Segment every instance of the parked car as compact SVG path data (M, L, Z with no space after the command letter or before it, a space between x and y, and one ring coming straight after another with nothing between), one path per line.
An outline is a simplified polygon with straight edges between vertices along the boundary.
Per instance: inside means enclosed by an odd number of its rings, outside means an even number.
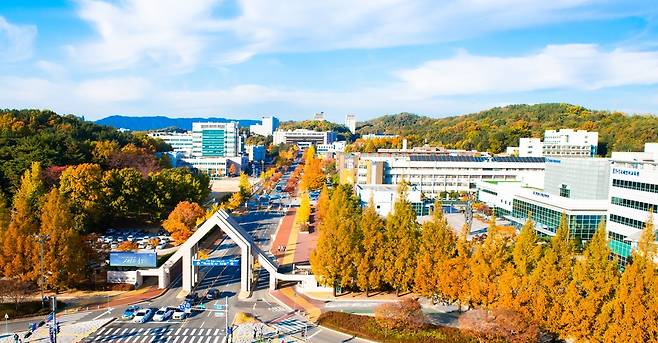
M166 245L166 243L162 242L157 245L157 249L161 250L164 249L165 249Z
M113 250L117 248L118 246L118 244L116 243L112 243L110 246L111 249Z
M122 319L126 320L130 320L134 318L135 314L140 308L139 306L135 305L130 305L132 306L128 306L124 311L122 315Z
M154 314L154 310L149 308L145 308L147 309L141 309L136 312L133 318L133 322L138 323L145 323L152 319L152 318Z
M153 317L154 322L155 321L163 321L167 320L172 317L174 311L170 308L166 307L162 307L156 311Z
M176 308L173 313L172 318L172 319L177 320L181 320L185 319L186 315L186 312L183 310L179 308Z

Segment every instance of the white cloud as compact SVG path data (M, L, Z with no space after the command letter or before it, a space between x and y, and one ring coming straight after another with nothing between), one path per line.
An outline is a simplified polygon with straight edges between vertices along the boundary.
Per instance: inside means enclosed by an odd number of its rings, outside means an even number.
M33 45L37 32L36 26L30 25L15 25L8 22L4 17L0 16L0 62L14 62L28 58L32 55L33 49Z
M150 82L145 79L137 77L117 77L115 78L107 78L87 80L76 85L74 91L76 95L86 101L95 102L102 102L107 103L133 101L143 99L149 91L151 87Z
M239 63L261 53L326 51L341 49L367 49L452 41L485 33L540 25L553 22L564 22L584 17L621 16L630 13L651 11L651 0L640 0L630 9L613 5L623 3L617 0L450 0L443 1L427 0L366 0L360 1L346 0L324 1L290 0L284 2L265 0L236 0L237 13L227 19L228 1L214 0L181 1L175 0L126 0L118 2L103 0L78 0L78 15L93 26L98 34L97 40L69 48L73 56L89 63L112 69L126 68L145 61L179 69L187 70L204 58L219 63Z
M523 56L511 57L480 56L462 52L448 59L429 61L416 68L394 72L407 88L425 96L445 96L449 95L524 92L559 88L592 90L618 86L658 84L658 51L630 51L622 49L603 51L597 45L581 44L569 44L567 45L549 45L537 53Z
M202 23L210 19L211 9L219 0L180 1L176 0L128 0L117 3L95 0L79 0L78 14L95 28L99 36L98 40L78 47L72 46L68 49L74 56L84 62L97 65L109 69L124 68L140 62L154 62L177 68L186 68L196 63L200 54L207 45L207 40L204 36L206 32Z

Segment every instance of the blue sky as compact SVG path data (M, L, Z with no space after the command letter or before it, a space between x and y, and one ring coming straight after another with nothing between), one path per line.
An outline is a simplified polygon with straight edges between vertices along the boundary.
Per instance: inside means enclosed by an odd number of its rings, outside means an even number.
M444 0L282 1L260 0L53 0L49 1L0 0L0 108L47 108L62 113L73 113L94 120L111 114L139 115L200 116L217 115L236 118L256 118L262 115L275 115L282 119L303 119L323 110L331 120L342 121L346 113L356 114L360 120L405 111L437 117L466 113L513 103L569 102L596 109L619 110L634 113L658 113L658 6L654 0Z

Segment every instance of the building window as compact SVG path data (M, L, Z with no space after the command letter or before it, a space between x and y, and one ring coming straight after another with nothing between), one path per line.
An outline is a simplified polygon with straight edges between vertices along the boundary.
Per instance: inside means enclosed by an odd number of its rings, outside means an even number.
M649 212L647 211L652 211L655 213L658 208L658 205L632 200L616 197L612 197L611 202L612 204L626 207L639 210Z
M570 190L567 185L563 184L562 184L559 191L559 195L562 197L569 198L570 196Z
M647 192L658 193L658 185L632 181L623 180L617 179L613 179L613 186L623 188L642 191Z

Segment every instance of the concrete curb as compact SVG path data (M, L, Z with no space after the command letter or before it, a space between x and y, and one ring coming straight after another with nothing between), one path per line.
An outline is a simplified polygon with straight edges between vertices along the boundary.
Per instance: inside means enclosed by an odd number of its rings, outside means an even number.
M90 335L108 325L112 323L118 319L116 317L112 317L111 319L104 324L100 326L94 330L83 334L80 335L82 336L76 336L75 341L76 342L80 342Z
M335 333L350 337L355 337L361 340L372 343L379 343L378 341L374 341L364 338L354 335L350 335L350 334L333 329L326 327L327 326L318 325L318 327Z

